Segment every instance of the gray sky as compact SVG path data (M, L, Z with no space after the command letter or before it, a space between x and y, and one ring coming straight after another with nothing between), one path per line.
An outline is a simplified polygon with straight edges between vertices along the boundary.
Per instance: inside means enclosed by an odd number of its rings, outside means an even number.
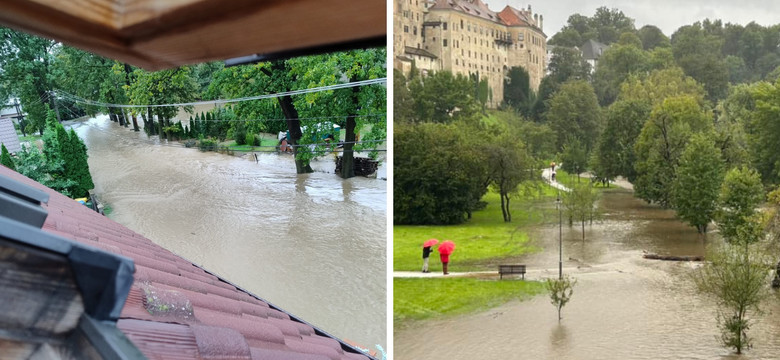
M544 0L540 1L526 0L483 0L488 4L491 10L498 11L509 5L519 9L526 8L530 4L534 13L541 13L544 17L543 31L550 37L560 30L565 24L571 14L578 13L589 17L594 15L596 8L603 6L620 9L627 16L634 19L636 28L649 24L657 26L669 37L681 26L688 25L706 18L722 20L724 24L729 22L745 25L752 21L765 26L780 23L780 1L772 0L641 0L634 1L606 0Z

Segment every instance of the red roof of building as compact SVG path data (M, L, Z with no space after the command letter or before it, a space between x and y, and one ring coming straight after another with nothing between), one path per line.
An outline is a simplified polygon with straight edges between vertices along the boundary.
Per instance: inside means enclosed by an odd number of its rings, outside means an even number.
M530 20L526 14L520 11L509 6L506 6L501 12L497 14L499 18L503 21L503 23L509 26L530 26Z
M438 0L428 9L449 9L458 11L475 16L480 17L493 22L501 22L495 12L489 9L487 5L480 0Z
M51 194L48 204L43 205L49 212L42 229L47 232L133 259L136 267L133 285L116 326L150 359L281 359L306 360L369 359L363 355L344 351L340 343L333 338L316 334L313 327L293 319L286 313L211 274L187 260L155 244L149 239L34 181L0 165L0 174Z

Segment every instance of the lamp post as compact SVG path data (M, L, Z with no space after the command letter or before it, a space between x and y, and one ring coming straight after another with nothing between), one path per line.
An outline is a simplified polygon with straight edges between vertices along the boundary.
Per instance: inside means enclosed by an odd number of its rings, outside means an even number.
M556 202L556 206L559 211L559 280L562 280L562 215L560 191L559 189L557 196Z

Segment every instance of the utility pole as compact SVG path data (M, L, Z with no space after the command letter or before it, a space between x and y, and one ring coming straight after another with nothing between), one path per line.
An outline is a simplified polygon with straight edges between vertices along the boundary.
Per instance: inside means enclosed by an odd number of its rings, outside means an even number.
M559 280L562 280L562 215L560 191L559 189L556 202L559 212Z
M24 137L25 136L26 136L25 126L24 117L22 113L21 112L19 103L17 98L14 98L14 104L16 111L17 116L17 120L19 123L19 127Z
M49 95L54 106L58 122L62 122L60 115L60 114L57 101L56 102L56 97L53 91L51 91L50 90Z

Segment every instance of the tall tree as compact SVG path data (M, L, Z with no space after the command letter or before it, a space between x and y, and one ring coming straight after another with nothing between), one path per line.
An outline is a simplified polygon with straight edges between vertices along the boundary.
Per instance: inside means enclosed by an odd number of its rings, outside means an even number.
M510 202L512 197L517 191L518 186L524 181L535 177L532 170L533 163L531 159L528 155L524 145L518 141L516 136L513 131L503 131L495 135L485 149L490 175L490 183L492 188L499 193L501 200L501 206L504 222L511 222Z
M588 153L593 149L602 128L602 120L601 111L592 86L584 80L566 82L550 101L550 109L547 115L547 120L551 127L557 134L556 147L561 150L569 137L580 139Z
M764 193L760 175L754 170L744 167L731 169L727 174L720 189L719 198L720 208L716 214L716 218L721 235L729 242L735 242L739 235L740 229L744 228L751 220L756 213L758 206L764 201ZM755 238L748 242L755 242Z
M12 96L18 97L24 110L27 114L26 122L28 123L26 131L29 133L37 131L42 135L45 128L47 112L45 104L54 109L54 98L49 94L52 89L51 72L51 67L53 60L53 49L58 45L55 41L16 31L8 28L0 27L0 85L0 101L7 104L7 99Z
M678 64L686 73L704 86L710 100L717 100L726 96L728 88L728 72L724 58L721 54L723 39L714 34L707 32L706 25L699 22L679 28L673 35L671 40L674 56Z
M665 207L673 206L671 199L672 189L680 157L691 136L697 133L708 132L712 131L712 121L710 113L701 107L694 96L688 95L667 98L652 110L650 117L644 125L635 145L637 179L634 185L635 195L649 202L655 202Z
M662 47L662 48L671 46L669 38L657 27L653 25L646 25L639 29L637 35L641 39L642 45L644 50L652 50L658 47Z
M708 226L713 218L718 206L718 196L723 178L723 163L719 150L711 139L709 139L709 134L697 134L691 137L690 141L681 155L676 175L672 188L672 202L678 216L696 228L699 234L706 234Z
M341 178L354 177L353 155L355 151L375 149L379 142L386 139L386 88L381 85L371 85L339 90L305 94L294 99L295 107L302 118L301 123L307 128L299 143L303 145L324 143L323 134L318 134L316 130L323 126L328 127L328 131L333 132L332 124L336 122L345 129L345 140L343 149ZM332 85L347 82L355 82L386 77L386 70L383 65L386 60L386 52L384 48L331 53L327 55L296 58L287 61L291 74L298 78L296 87L305 88ZM322 117L340 119L336 121L323 121ZM361 133L360 139L364 143L356 143L358 131ZM304 120L307 118L319 118L312 120ZM314 150L321 151L325 148Z
M621 85L631 74L644 73L649 70L650 60L648 53L631 41L627 41L625 45L621 44L617 44L608 49L599 60L599 64L593 76L593 82L600 104L606 106L614 102L618 95Z
M78 136L75 131L71 129L68 137L69 147L72 154L73 173L70 178L72 180L76 182L73 192L74 197L82 196L86 196L89 190L93 189L95 186L89 170L87 148L83 141Z
M611 179L621 175L633 182L637 176L634 167L636 160L634 149L635 142L645 122L649 118L651 107L649 103L644 101L631 99L629 100L620 100L612 104L606 114L606 125L598 143L597 154L601 177Z
M530 87L530 78L528 73L523 67L513 67L509 69L508 76L504 83L504 102L510 106L524 114L528 114L529 101L532 97L532 91Z

